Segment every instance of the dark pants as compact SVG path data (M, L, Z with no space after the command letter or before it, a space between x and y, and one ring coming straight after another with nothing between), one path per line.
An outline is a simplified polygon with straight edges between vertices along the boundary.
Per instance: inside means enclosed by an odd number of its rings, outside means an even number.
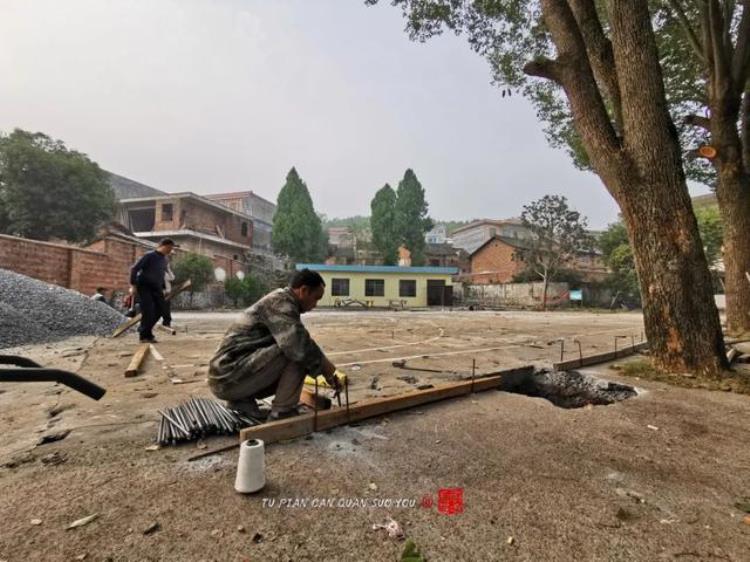
M152 330L157 321L164 315L165 305L165 301L162 289L140 284L137 289L140 307L142 316L139 329L140 339L153 339L154 337Z
M172 319L171 314L171 303L165 299L164 301L162 318L163 318L162 324L167 327L171 326Z

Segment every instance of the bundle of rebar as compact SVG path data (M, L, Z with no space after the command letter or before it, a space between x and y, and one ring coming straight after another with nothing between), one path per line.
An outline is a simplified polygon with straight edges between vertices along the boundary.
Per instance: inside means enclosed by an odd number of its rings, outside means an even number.
M192 397L189 401L159 412L161 417L158 429L157 444L162 445L175 444L194 440L213 435L232 435L237 433L243 428L259 424L263 421L227 408L223 405L210 399Z

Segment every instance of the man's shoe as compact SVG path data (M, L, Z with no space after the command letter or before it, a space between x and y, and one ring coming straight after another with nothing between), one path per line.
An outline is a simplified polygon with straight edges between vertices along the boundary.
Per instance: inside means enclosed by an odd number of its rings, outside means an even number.
M268 410L261 408L253 398L249 400L235 401L227 401L227 408L237 412L248 417L260 420L265 420L269 414Z
M276 411L272 410L268 418L268 421L273 421L295 417L300 415L300 411L296 408L284 411Z

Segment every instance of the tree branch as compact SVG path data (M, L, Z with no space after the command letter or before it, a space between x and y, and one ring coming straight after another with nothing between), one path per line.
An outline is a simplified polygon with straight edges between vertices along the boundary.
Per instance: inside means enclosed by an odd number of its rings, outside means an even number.
M574 16L567 2L556 0L542 0L542 8L545 23L549 29L558 53L557 64L559 71L559 81L567 96L576 127L595 166L605 166L615 152L619 151L620 145L608 114L586 53L586 46Z
M723 15L721 7L718 0L708 0L708 9L709 27L714 66L714 78L717 94L725 90L730 84L728 80L730 71L729 69L728 54L724 48L724 36Z
M553 60L542 57L529 62L524 65L523 70L524 73L530 76L534 76L551 80L557 83L560 83L560 71L558 62Z
M593 0L569 0L570 5L579 26L583 40L586 46L590 62L596 79L603 85L611 105L613 114L618 130L622 131L622 116L620 92L615 68L614 57L611 43L605 34Z
M711 122L709 118L691 114L684 117L683 122L684 124L698 127L702 128L706 130L710 130Z
M699 59L705 62L705 56L703 47L684 10L679 0L668 0L669 5L671 6L686 34L689 42Z

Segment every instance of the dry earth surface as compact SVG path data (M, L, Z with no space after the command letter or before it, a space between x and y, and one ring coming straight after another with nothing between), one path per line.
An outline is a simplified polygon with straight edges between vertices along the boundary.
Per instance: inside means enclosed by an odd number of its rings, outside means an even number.
M749 560L750 528L736 504L750 495L750 396L690 389L625 377L605 366L586 370L606 379L638 386L640 396L609 406L562 409L545 400L493 390L267 447L267 488L248 497L233 492L237 450L188 463L187 457L202 451L197 444L148 450L155 437L159 409L171 406L190 396L210 396L204 380L207 362L234 314L225 313L175 314L180 333L160 336L164 364L149 358L142 375L127 379L122 376L137 343L132 333L118 339L83 338L13 350L45 364L77 371L108 389L99 403L54 384L1 384L0 402L3 437L0 447L0 560L339 560L398 561L404 545L371 526L393 517L429 560ZM415 384L444 382L469 373L474 359L479 374L531 363L543 366L560 359L560 345L552 340L565 337L565 358L577 357L576 337L585 355L611 350L615 342L641 338L642 318L633 313L435 312L319 312L305 318L310 330L351 379L351 398L385 396L413 389ZM278 507L284 499L387 499L413 499L416 507ZM440 488L463 488L463 513L448 516L437 511ZM35 447L42 434L71 429L64 440ZM390 363L406 357L408 366L446 371L442 373L396 369ZM88 525L66 531L71 522L98 513ZM233 442L229 437L206 440L211 448ZM434 505L421 507L426 495Z

